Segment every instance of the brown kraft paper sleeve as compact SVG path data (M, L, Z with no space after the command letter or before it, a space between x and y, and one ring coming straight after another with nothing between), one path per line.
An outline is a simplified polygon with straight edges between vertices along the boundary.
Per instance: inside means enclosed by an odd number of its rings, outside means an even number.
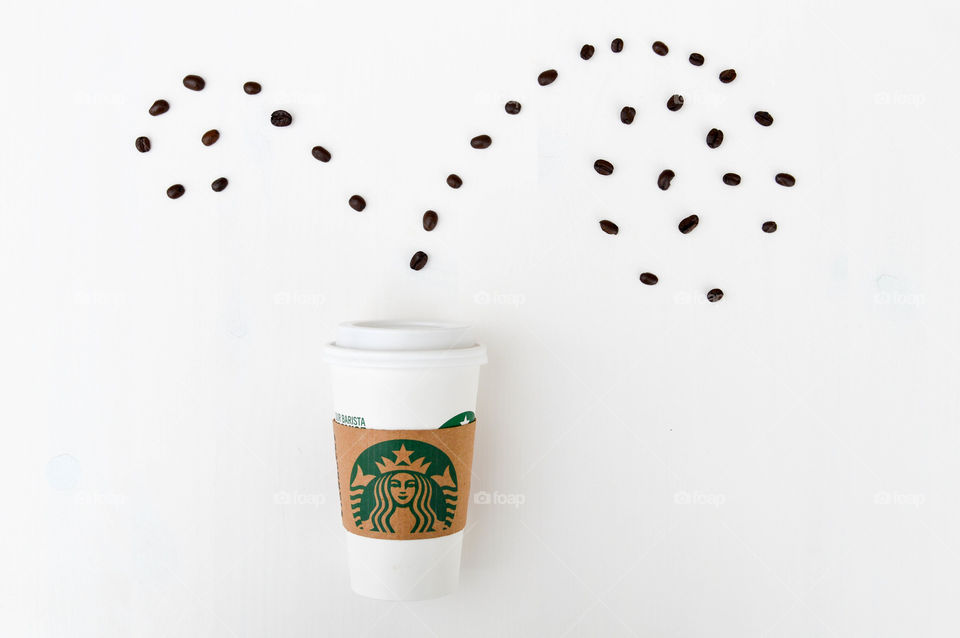
M395 540L428 539L452 534L465 528L470 488L471 471L476 420L463 425L438 429L408 430L389 430L358 428L333 422L339 490L343 525L349 532L365 537Z

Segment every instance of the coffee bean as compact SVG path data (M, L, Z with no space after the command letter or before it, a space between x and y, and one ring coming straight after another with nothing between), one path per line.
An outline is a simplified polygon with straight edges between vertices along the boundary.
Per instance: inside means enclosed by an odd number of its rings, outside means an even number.
M614 167L612 163L604 159L597 159L594 164L595 171L601 175L607 176L612 174L614 170Z
M642 283L652 286L657 284L659 280L657 276L652 273L646 272L641 274L639 278Z
M733 186L737 186L741 183L741 179L740 175L730 172L732 173L725 173L722 178L723 183L727 185Z
M772 116L769 112L763 111L758 111L753 115L756 122L763 126L771 126L774 120Z
M489 147L492 143L492 139L487 135L478 135L471 139L470 143L473 148L478 149L485 149Z
M600 220L599 224L601 228L605 233L613 235L617 235L619 231L618 225L613 222L608 220Z
M706 139L706 143L709 148L713 149L717 148L723 143L724 135L722 131L716 128L712 128L707 134Z
M452 188L457 189L461 187L463 183L462 179L458 175L454 174L450 174L446 179L446 183Z
M324 163L329 162L332 156L328 150L323 147L318 145L313 147L311 151L312 156L319 161L324 162Z
M736 79L737 75L736 71L733 69L728 69L723 71L719 74L719 78L722 83L730 83Z
M185 192L185 188L180 184L174 184L167 189L166 193L168 197L172 199L176 199L182 196Z
M211 187L214 192L220 192L224 190L228 185L228 179L224 177L220 177L215 180L211 183Z
M428 260L427 254L422 251L417 251L412 257L410 261L410 268L417 271L421 270L426 264Z
M538 77L538 81L539 85L544 86L548 85L552 83L557 79L558 75L557 71L550 69L542 72Z
M260 93L262 88L260 84L253 81L249 81L243 84L243 88L244 92L249 95L254 95Z
M595 49L592 45L588 44L584 44L580 52L580 57L584 60L588 60L595 54Z
M681 109L684 103L684 100L682 96L675 94L669 98L666 104L668 110L675 112Z
M365 200L362 196L358 195L354 195L350 197L349 202L350 207L359 212L364 210L366 206Z
M620 38L615 38L611 43L611 49L614 53L618 53L622 51L624 46L624 41Z
M438 222L438 215L435 211L431 210L427 210L423 215L422 222L423 227L425 231L432 231L436 226Z
M149 109L150 115L155 116L165 113L169 110L170 106L168 102L162 99L158 99L153 103Z
M289 126L292 122L292 115L283 110L276 110L271 115L270 121L274 126L281 127Z
M203 145L210 146L217 142L220 136L219 131L215 129L213 129L204 133L201 139Z
M632 107L626 106L621 109L620 116L621 122L628 125L632 123L636 115L636 110Z
M142 153L148 152L151 148L151 144L149 138L143 136L139 136L135 141L135 146L138 151Z
M689 57L689 61L692 65L697 66L701 66L704 64L705 60L704 56L698 53L691 53Z
M199 76L195 75L188 75L183 78L183 85L190 90L199 91L203 90L205 86L205 82L203 78Z
M679 231L683 234L687 234L694 230L699 224L699 219L698 215L694 214L685 218L679 223L678 227Z
M508 101L504 106L506 113L513 115L520 113L522 107L520 103L516 101Z
M674 171L667 169L660 173L657 183L659 188L665 191L671 186L671 182L675 175Z
M713 303L721 300L724 294L722 290L718 288L715 288L710 290L707 294L707 298L709 302Z
M660 41L655 41L652 46L653 51L660 56L665 56L668 54L669 50L668 46L664 43Z
M796 182L795 178L791 175L787 173L778 173L775 177L776 183L782 186L786 187L790 187L794 186Z
M767 221L762 224L762 231L766 233L774 233L778 228L778 224L774 221Z

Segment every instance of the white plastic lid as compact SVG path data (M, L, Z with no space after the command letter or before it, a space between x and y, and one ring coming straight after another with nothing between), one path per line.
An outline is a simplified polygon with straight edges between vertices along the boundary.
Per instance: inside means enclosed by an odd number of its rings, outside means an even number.
M476 344L471 327L465 324L423 321L404 321L380 320L345 322L338 326L336 340L325 348L324 357L327 362L344 365L382 367L445 366L481 365L487 362L485 346Z

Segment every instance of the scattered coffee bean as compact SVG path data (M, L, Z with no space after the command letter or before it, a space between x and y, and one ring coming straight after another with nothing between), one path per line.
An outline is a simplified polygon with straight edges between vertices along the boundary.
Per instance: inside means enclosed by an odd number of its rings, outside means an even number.
M636 110L632 107L628 106L624 106L620 113L620 118L622 123L629 125L634 121L636 114Z
M607 176L612 174L614 170L614 167L612 163L604 159L597 159L594 164L595 171L601 175Z
M699 224L699 219L698 215L694 214L685 218L679 223L678 227L679 231L683 234L687 234L694 230Z
M778 228L778 224L774 221L767 221L762 224L762 231L766 233L774 233Z
M736 79L737 75L736 71L733 69L726 69L719 74L719 78L722 83L731 83Z
M312 156L319 161L326 163L330 161L331 157L331 153L323 147L318 145L313 147L311 151Z
M492 144L492 140L490 136L484 134L473 137L470 142L471 147L478 149L486 149Z
M774 120L772 116L769 112L763 111L758 111L754 114L754 118L758 124L766 127L772 125Z
M601 228L605 233L613 235L617 235L619 231L618 225L613 222L608 220L600 220L599 224Z
M717 148L723 143L724 135L722 131L716 128L712 128L707 134L706 139L706 143L709 148L713 149Z
M217 142L220 136L219 131L215 129L213 129L204 133L201 139L202 144L206 146L210 146Z
M291 114L283 110L276 110L271 115L270 121L274 126L281 127L289 126L292 122L292 118Z
M228 179L224 177L220 177L215 180L211 183L211 187L214 192L220 192L224 190L228 185Z
M552 83L557 79L558 75L557 71L550 69L542 72L538 77L538 81L539 85L544 86L548 85Z
M671 186L671 182L675 175L674 171L667 169L660 173L657 183L659 188L665 191Z
M794 186L796 182L795 178L791 175L787 173L778 173L775 177L776 183L782 186L786 187L790 187Z
M421 270L426 264L428 260L427 254L422 251L417 251L412 257L410 261L410 268L417 271Z
M722 290L718 288L715 288L710 290L707 294L707 298L709 302L713 303L721 300L724 294Z
M205 82L203 78L199 76L195 75L188 75L183 78L183 85L190 90L199 91L203 90L205 86Z
M166 193L168 197L172 199L176 199L182 196L185 192L185 188L180 184L174 184L167 189Z
M723 175L722 180L724 184L732 186L738 186L741 182L741 178L738 174L730 172Z
M463 185L463 181L458 175L454 174L450 174L446 179L447 185L454 189L458 189Z
M589 60L595 54L595 49L592 45L588 44L584 44L580 51L580 57L584 60Z
M243 84L243 88L244 92L249 95L255 95L261 92L262 86L258 83L253 81L249 81Z
M655 41L652 46L653 51L660 56L665 56L668 54L669 50L668 46L664 43L660 41Z
M143 136L139 136L135 141L135 146L138 151L142 153L148 152L151 148L151 144L149 138Z
M611 49L614 53L618 53L622 51L624 46L624 41L620 38L615 38L611 43Z
M157 116L161 114L165 113L169 110L170 106L167 101L162 99L158 99L153 103L149 109L149 114L153 116Z
M516 101L508 101L504 106L506 113L513 115L520 113L522 107L520 103Z
M675 112L681 109L684 103L684 100L682 96L675 94L669 98L666 104L668 110Z
M427 210L424 214L422 220L422 224L425 231L432 231L436 226L438 222L438 215L435 211L431 210Z
M691 65L698 66L702 66L705 61L704 55L697 53L691 53L689 57L689 61Z
M362 196L358 195L354 195L350 197L349 202L350 207L359 212L364 210L366 206L365 200Z
M642 283L652 286L657 284L659 280L657 276L652 273L646 272L641 274L639 278Z

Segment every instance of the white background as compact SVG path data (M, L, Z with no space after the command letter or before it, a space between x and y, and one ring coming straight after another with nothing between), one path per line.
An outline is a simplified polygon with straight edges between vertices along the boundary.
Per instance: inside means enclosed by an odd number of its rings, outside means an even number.
M0 633L4 636L677 636L956 636L958 632L958 373L957 38L959 10L948 2L639 2L317 3L301 2L24 2L6 5L0 27L4 95L0 105L0 359L4 376L0 399ZM329 378L319 352L343 319L413 317L471 321L491 355L482 373L474 488L493 502L471 505L460 590L446 599L401 605L360 599L349 592L333 470ZM291 111L295 125L279 130L267 122L276 107ZM668 193L655 188L655 176L668 166L679 174ZM714 125L726 131L723 147L708 150L702 136ZM193 94L179 83L188 72L206 77L207 89ZM675 224L692 211L702 217L699 229L681 236ZM616 163L614 176L601 178L590 167L598 156ZM159 96L171 101L171 112L154 119L145 110ZM495 139L490 150L473 151L467 140L484 131ZM410 255L421 248L431 256L423 272L408 269ZM552 66L561 74L554 86L539 88L536 74ZM771 179L781 169L797 175L796 188L780 188ZM211 149L199 145L200 133L215 126L223 136ZM419 228L427 207L441 214L436 232ZM631 128L617 119L624 103L639 109ZM751 120L758 107L777 118L768 130ZM718 181L727 169L745 176L736 190ZM678 114L663 107L673 92L688 98ZM316 143L334 153L328 165L309 156ZM602 217L621 225L616 238L598 230ZM133 150L138 134L154 140L148 155ZM466 180L459 192L443 184L451 170ZM359 214L345 204L355 192L369 205ZM252 78L265 88L253 98L239 88ZM740 73L730 86L715 79L728 66ZM188 189L179 201L163 195L177 181ZM222 174L231 186L217 195L207 185ZM672 47L665 59L650 52L656 38ZM702 299L715 285L727 293L716 305ZM518 117L502 111L508 98L524 103ZM643 270L661 276L655 288L639 284ZM598 50L589 63L577 56L586 41ZM708 58L700 69L685 62L692 50ZM781 225L773 236L758 230L767 218ZM608 47L617 35L627 43L617 56Z

